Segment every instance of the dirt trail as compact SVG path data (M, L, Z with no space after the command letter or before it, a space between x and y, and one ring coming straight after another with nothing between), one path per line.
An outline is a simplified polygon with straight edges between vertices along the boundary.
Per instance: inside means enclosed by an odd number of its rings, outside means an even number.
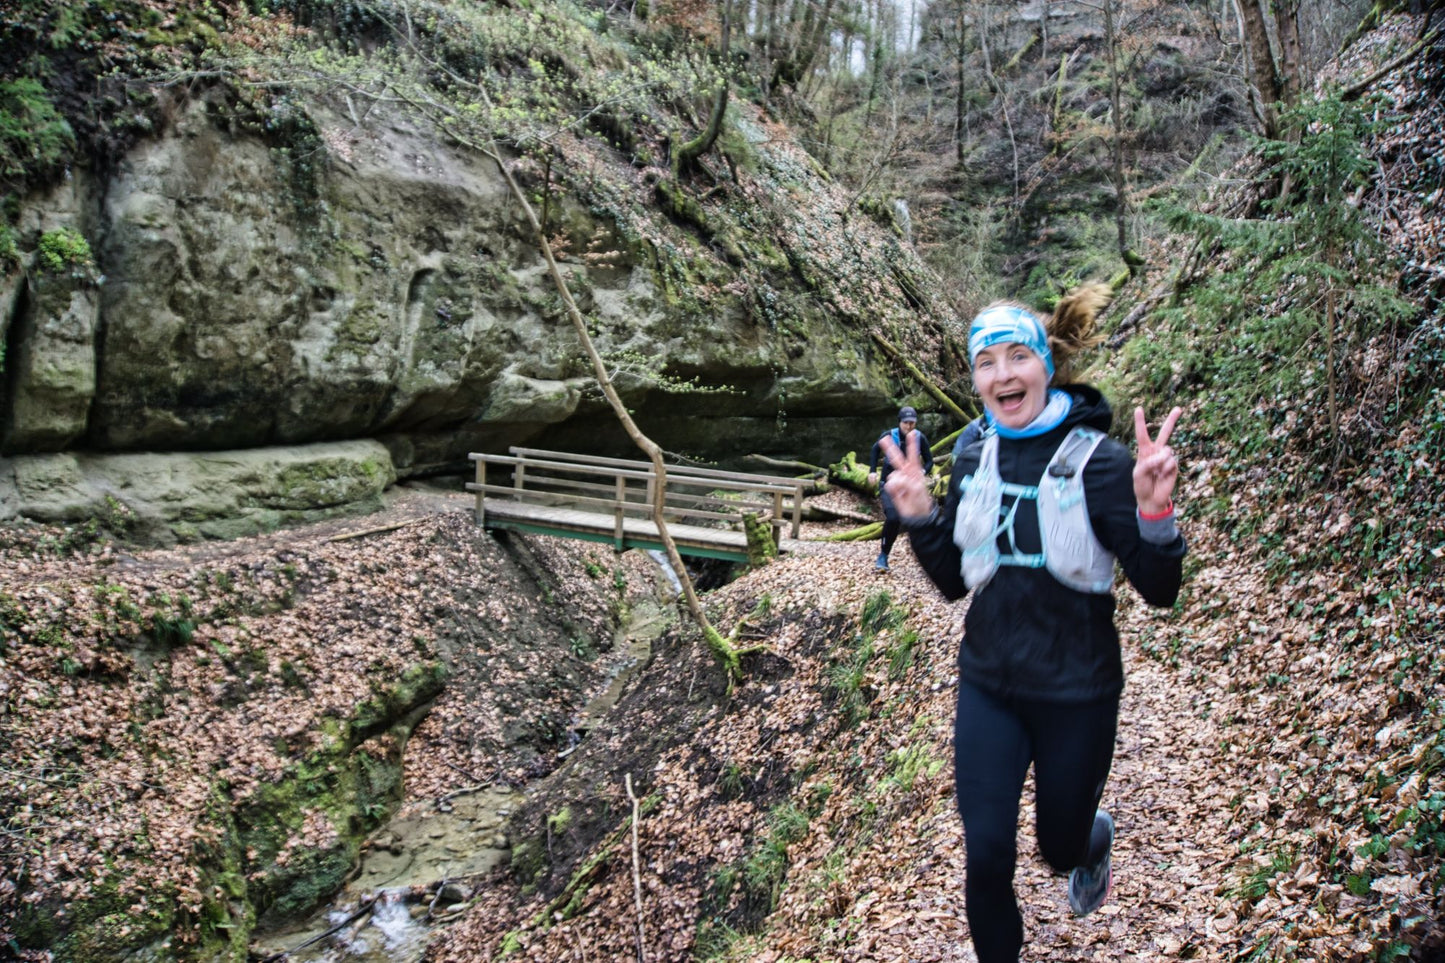
M578 753L595 803L622 813L620 759L630 759L641 793L654 801L639 830L647 958L779 962L787 959L973 961L962 904L965 854L952 791L951 740L957 639L965 607L942 600L901 545L887 576L871 570L877 543L811 543L805 553L784 558L706 596L715 624L725 630L741 621L768 650L748 665L749 677L692 731L668 732L656 760L641 768L625 747L644 729L655 737L711 668L683 648L666 649L620 703L597 744ZM1119 823L1114 896L1095 917L1074 920L1064 898L1065 883L1037 859L1030 786L1021 817L1017 888L1026 923L1025 961L1233 959L1227 875L1237 853L1231 803L1245 793L1248 776L1226 751L1214 708L1223 677L1169 663L1168 641L1177 627L1133 601L1120 606L1128 676L1114 770L1104 799ZM566 854L538 896L522 896L513 880L493 880L476 908L432 950L437 961L488 959L510 936L522 960L555 961L635 954L635 896L625 847L602 850L614 817L565 842ZM868 642L857 722L846 722L839 671L859 651L858 614L881 590L907 619ZM761 860L787 811L800 813L770 914L741 878L763 872ZM538 912L579 865L593 866L561 915L540 926ZM568 788L542 789L529 801L533 820L566 804ZM897 657L910 629L917 633L907 660Z
M1127 605L1121 619L1127 678L1114 764L1104 801L1118 822L1113 893L1095 917L1077 921L1064 899L1065 879L1054 875L1038 856L1033 834L1032 784L1026 788L1019 835L1020 857L1016 886L1026 925L1025 960L1070 963L1074 961L1178 959L1219 960L1229 958L1220 948L1233 921L1216 920L1228 867L1217 855L1230 846L1231 800L1247 788L1229 757L1220 756L1221 733L1211 713L1217 680L1197 673L1193 677L1144 654L1130 628L1152 617L1139 605ZM915 895L897 908L912 916L900 959L942 961L973 960L962 911L962 882L966 862L961 827L950 797L927 820L925 831L933 841L927 869L911 881ZM961 618L964 605L951 606L937 597L906 551L896 553L888 585L907 603L932 612L926 619ZM873 556L870 545L852 548L845 578L865 569ZM942 775L951 779L951 764Z

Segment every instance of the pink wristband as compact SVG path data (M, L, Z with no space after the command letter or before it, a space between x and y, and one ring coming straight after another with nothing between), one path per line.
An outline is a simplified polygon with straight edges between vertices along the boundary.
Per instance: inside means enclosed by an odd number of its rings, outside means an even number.
M1168 517L1174 513L1175 509L1171 499L1164 510L1157 513L1146 513L1141 510L1139 512L1140 519L1146 521L1159 521Z

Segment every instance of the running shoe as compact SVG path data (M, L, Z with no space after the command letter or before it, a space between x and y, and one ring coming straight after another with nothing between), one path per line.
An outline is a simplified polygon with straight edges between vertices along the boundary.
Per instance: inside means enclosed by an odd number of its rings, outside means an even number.
M1076 867L1070 874L1068 888L1068 903L1076 916L1086 916L1098 909L1107 898L1112 883L1111 856L1115 830L1113 819L1107 812L1100 810L1095 815L1094 829L1098 831L1102 825L1107 832L1108 844L1102 857L1091 865Z

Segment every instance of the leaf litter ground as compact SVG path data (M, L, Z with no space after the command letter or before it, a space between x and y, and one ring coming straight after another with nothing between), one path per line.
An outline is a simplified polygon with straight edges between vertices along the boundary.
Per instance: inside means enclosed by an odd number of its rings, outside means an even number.
M639 937L648 960L971 960L961 902L966 857L952 795L950 746L957 644L964 608L939 599L900 543L887 576L871 570L876 544L816 543L705 596L714 623L765 649L744 661L748 676L731 693L687 626L666 633L613 709L568 753L568 722L608 678L605 653L580 653L578 639L606 639L621 583L633 602L656 581L648 560L539 537L499 542L474 530L457 497L413 510L395 530L333 542L376 521L340 523L221 546L67 559L10 545L3 590L34 610L65 608L74 626L95 626L96 584L150 599L224 572L263 599L293 593L288 603L259 607L175 653L171 680L229 697L187 708L186 725L147 722L147 739L165 752L131 758L122 729L148 706L147 682L98 644L91 629L6 654L6 708L8 785L49 750L59 750L112 792L102 806L58 780L29 784L27 814L42 858L27 890L41 897L83 901L93 852L128 858L112 841L145 826L154 848L135 878L185 896L187 854L208 832L205 785L220 771L240 793L285 765L276 740L302 751L317 715L357 697L356 682L393 672L399 645L453 651L454 679L405 749L406 813L424 812L452 793L497 780L528 788L510 828L512 867L463 882L474 900L439 929L429 959L603 960L636 958ZM1064 883L1037 860L1026 791L1017 884L1032 960L1244 959L1263 945L1275 959L1368 959L1400 938L1429 946L1437 913L1435 863L1412 844L1401 814L1431 795L1430 767L1407 779L1395 775L1434 750L1424 705L1439 697L1439 666L1407 647L1306 638L1313 626L1285 602L1343 612L1364 599L1326 572L1277 588L1261 559L1189 518L1190 579L1178 613L1152 613L1120 591L1127 678L1115 767L1105 798L1119 825L1113 897L1096 916L1076 921L1064 902ZM253 674L250 701L215 646L226 631L267 639L271 661L287 660L308 677L313 698L299 703ZM627 775L642 800L634 887ZM1208 497L1213 471L1206 462L1190 478L1182 505ZM8 858L4 900L24 899L11 874L28 865ZM1358 850L1382 836L1371 863Z
M533 960L635 959L640 938L647 959L684 959L698 952L733 960L971 960L961 902L966 858L952 796L950 747L955 651L964 609L941 601L900 544L890 575L871 571L876 544L823 544L746 576L709 596L714 622L725 629L746 619L747 637L767 646L736 691L709 706L696 733L632 776L649 802L639 825L640 886L633 887L628 846L617 836L569 892L557 883L526 899L513 881L498 881L434 950L435 960L481 960L507 948ZM1095 916L1078 921L1067 911L1063 884L1035 856L1029 791L1021 814L1018 894L1026 916L1027 960L1363 960L1394 952L1430 959L1438 938L1438 860L1418 844L1409 821L1439 764L1433 714L1417 707L1438 704L1442 676L1424 638L1401 642L1376 620L1365 632L1327 631L1298 612L1342 612L1364 603L1369 586L1349 587L1344 572L1297 573L1281 585L1264 553L1241 552L1232 539L1186 518L1191 547L1189 585L1177 612L1150 611L1122 587L1119 612L1128 678L1114 769L1104 800L1119 824L1113 897ZM692 647L675 639L618 709L614 736L650 724L659 705L711 677ZM907 618L867 639L862 613L879 591ZM623 825L622 770L593 787ZM1209 496L1215 470L1205 462L1185 485L1183 505ZM1440 606L1440 585L1412 588L1417 603ZM1402 687L1399 665L1420 665ZM613 744L597 744L603 757L617 757Z
M650 803L638 825L643 938L648 959L688 959L700 932L724 932L725 959L971 960L961 902L965 854L953 800L950 750L957 642L964 607L941 600L900 543L887 576L871 570L876 544L824 544L750 574L709 596L715 622L726 630L740 618L768 651L752 660L746 682L705 711L701 728L633 778ZM1119 821L1114 897L1094 918L1074 920L1064 898L1064 882L1037 860L1032 840L1031 788L1021 817L1018 891L1027 918L1030 960L1224 959L1238 923L1223 897L1236 854L1230 800L1248 792L1247 767L1232 764L1208 708L1215 697L1210 678L1187 683L1178 669L1135 653L1130 660L1116 768L1105 800ZM638 916L627 841L617 838L589 879L560 906L554 885L525 900L513 881L497 880L433 952L437 960L489 959L509 940L526 960L635 959ZM614 735L625 740L631 725L647 730L661 700L678 696L716 673L677 637L617 710ZM883 591L907 620L886 626L866 646L858 619L869 598ZM798 813L779 876L756 885L782 813ZM620 825L628 810L620 770L594 787ZM1125 603L1126 630L1162 618ZM598 743L598 755L616 759L615 745ZM862 672L846 673L867 646Z

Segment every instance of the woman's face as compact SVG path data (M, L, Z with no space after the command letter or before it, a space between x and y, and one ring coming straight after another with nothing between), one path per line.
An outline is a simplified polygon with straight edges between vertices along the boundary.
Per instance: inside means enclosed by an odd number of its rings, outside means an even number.
M998 423L1007 428L1016 430L1025 428L1043 411L1047 401L1048 373L1042 359L1027 347L1017 343L1005 343L991 346L978 352L973 363L973 376L975 387L982 401Z

